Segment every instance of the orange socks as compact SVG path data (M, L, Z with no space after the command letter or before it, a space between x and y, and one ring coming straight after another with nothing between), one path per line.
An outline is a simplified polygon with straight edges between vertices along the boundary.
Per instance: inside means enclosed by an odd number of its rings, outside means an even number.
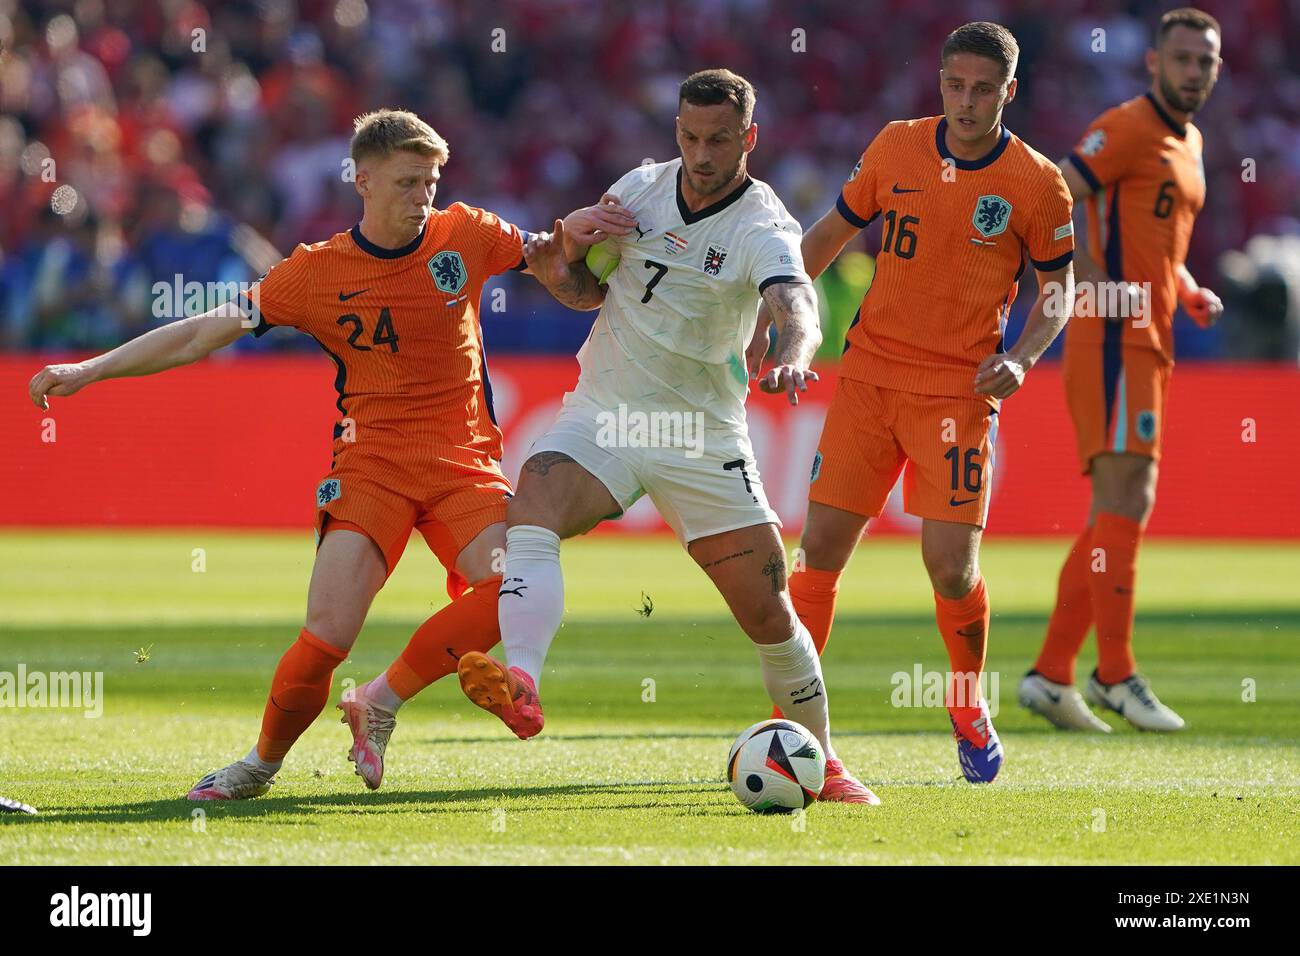
M432 616L417 629L401 654L388 669L385 675L388 685L403 701L408 700L429 685L456 670L458 659L469 651L486 652L500 640L497 605L501 576L497 576L474 583L471 589Z
M258 756L267 763L279 763L292 745L322 711L328 699L333 670L347 657L348 652L321 641L304 627L295 642L282 657L276 669L264 713L261 734L256 748Z
M953 677L947 692L946 704L959 724L968 723L979 716L979 676L984 664L991 613L985 582L981 577L966 596L952 601L935 593L937 623L948 652Z
M1136 665L1132 650L1132 635L1134 619L1134 593L1138 549L1143 529L1139 522L1112 513L1099 513L1092 534L1092 548L1101 550L1105 569L1089 575L1089 584L1098 642L1098 679L1104 683L1111 684L1124 680L1135 672Z
M789 575L789 588L795 612L810 634L819 656L823 653L829 638L832 625L841 571L820 570L809 568Z
M1090 585L1093 543L1093 529L1085 528L1074 544L1062 567L1059 578L1057 599L1048 626L1047 635L1034 669L1049 680L1062 684L1073 684L1075 680L1075 660L1092 623L1093 613Z
M399 658L389 668L385 676L391 689L404 701L455 669L460 656L470 650L487 651L498 642L497 603L500 576L481 580L469 591L431 617L417 629ZM298 638L281 659L275 672L256 751L258 758L269 764L278 764L298 738L320 714L328 700L333 672L349 653L326 643L303 627Z

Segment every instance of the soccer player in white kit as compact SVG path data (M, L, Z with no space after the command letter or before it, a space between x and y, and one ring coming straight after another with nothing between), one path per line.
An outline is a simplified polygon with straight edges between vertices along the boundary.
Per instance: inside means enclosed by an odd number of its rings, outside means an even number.
M777 317L776 365L759 382L765 392L786 392L792 405L817 377L808 367L821 340L816 297L800 256L801 229L768 185L747 176L745 159L757 142L753 86L728 70L708 70L689 76L680 89L677 137L681 158L642 166L623 176L595 206L580 209L529 243L524 252L531 270L559 301L576 309L601 309L579 356L581 376L549 431L533 445L508 508L507 550L498 607L506 665L483 653L469 652L458 662L461 686L473 702L495 714L522 739L539 733L544 721L537 690L548 648L561 622L564 604L559 542L620 515L645 493L718 589L757 650L772 703L816 735L828 759L822 800L875 804L878 798L844 769L831 744L826 690L816 649L790 603L779 519L768 504L747 432L744 405L750 379L743 355L755 328L760 297Z

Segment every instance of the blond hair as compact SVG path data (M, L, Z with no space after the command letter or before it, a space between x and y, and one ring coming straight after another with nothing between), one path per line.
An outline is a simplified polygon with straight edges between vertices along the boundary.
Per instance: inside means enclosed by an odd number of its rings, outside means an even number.
M439 164L445 164L449 157L449 145L435 130L412 112L392 109L380 109L361 115L354 120L354 133L350 146L350 154L355 164L372 155L386 158L394 151L408 151L432 158Z

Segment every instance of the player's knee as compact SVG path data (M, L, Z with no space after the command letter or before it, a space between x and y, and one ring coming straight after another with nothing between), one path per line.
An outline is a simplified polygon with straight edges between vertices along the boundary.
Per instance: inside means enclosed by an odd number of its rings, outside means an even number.
M534 525L549 527L549 517L552 512L543 497L526 485L507 502L507 524L511 527L522 525Z
M1116 514L1140 523L1145 522L1155 507L1156 487L1153 475L1145 470L1135 470L1113 486L1095 502L1094 512Z
M307 630L322 641L335 647L350 648L355 641L360 629L360 623L351 616L340 612L332 608L308 608L305 625Z
M744 631L755 643L768 644L780 643L790 638L797 625L797 621L791 609L782 602L763 602L748 609L740 622Z
M843 570L857 542L857 535L848 536L833 529L829 529L824 526L809 525L802 536L800 548L805 566L823 570Z
M926 564L928 573L935 591L945 598L955 600L965 596L974 587L978 577L978 568L958 556L943 555L927 557Z
M1147 485L1139 485L1131 490L1127 496L1126 507L1127 517L1139 522L1145 522L1154 508L1155 502L1155 488Z
M1148 468L1135 475L1130 487L1128 496L1135 514L1135 520L1146 521L1154 507L1156 496L1156 485L1154 468Z

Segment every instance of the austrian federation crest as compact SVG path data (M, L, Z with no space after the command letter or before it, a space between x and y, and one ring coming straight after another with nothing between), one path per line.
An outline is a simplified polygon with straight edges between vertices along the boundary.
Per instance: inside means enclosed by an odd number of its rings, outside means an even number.
M704 260L704 271L711 276L718 276L722 267L728 254L728 250L722 246L714 244L709 244Z
M977 199L972 221L976 229L987 239L1006 231L1013 205L998 195L984 195Z
M427 264L430 272L438 288L445 293L454 295L460 292L467 282L467 272L460 254L454 251L443 251L432 257Z

